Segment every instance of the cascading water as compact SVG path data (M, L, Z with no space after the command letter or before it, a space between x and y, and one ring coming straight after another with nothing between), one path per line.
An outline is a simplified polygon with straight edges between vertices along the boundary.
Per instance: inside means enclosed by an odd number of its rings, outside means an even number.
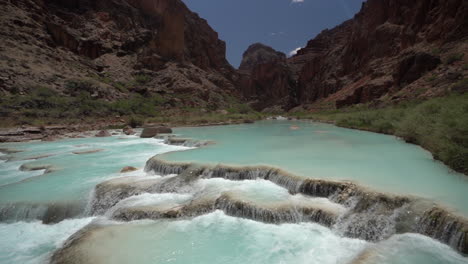
M315 141L314 129L324 130L320 124L282 121L203 129L207 134L202 136L196 133L187 135L201 140L172 137L157 139L147 139L118 135L111 138L88 138L45 143L7 144L5 148L17 148L25 151L3 155L8 162L0 163L0 182L13 172L23 175L17 180L0 187L0 235L6 239L0 239L0 263L159 263L165 262L178 263L371 263L398 264L409 263L468 263L463 254L467 254L467 221L464 215L464 207L445 199L433 201L400 193L393 195L374 188L363 187L367 182L351 177L352 182L339 180L335 177L299 177L291 166L317 166L312 162L304 165L296 162L303 157L313 160L318 158L313 149L307 154L295 152L304 150L304 138ZM271 143L270 136L282 144L282 162L291 161L287 167L275 163L272 154L261 149L242 152L240 147L253 141L263 144ZM218 147L232 147L226 130L232 130L233 141L244 132L258 129L263 133L242 136L245 142L225 153ZM339 132L332 141L356 140L355 135L347 136L353 131L335 128ZM43 171L18 171L25 162L29 168L50 165L54 169L45 175ZM148 160L150 156L178 150L186 150L203 145L211 145L196 150L160 155ZM120 174L119 170L125 166L135 166L141 169L129 174ZM291 124L310 129L311 135L288 129ZM371 171L378 177L387 177L385 172L381 176L370 166L361 168L364 175ZM238 162L240 158L278 166L282 169L256 163ZM192 158L176 162L168 161L177 154ZM218 159L202 160L214 152L218 152ZM356 153L350 153L349 160L363 154L358 149ZM455 213L444 206L447 202L459 211ZM347 144L342 144L343 152L347 152ZM19 232L22 239L14 240ZM9 245L19 243L18 249ZM211 146L213 138L218 144ZM392 137L382 136L384 141ZM346 178L346 169L341 174ZM176 129L177 134L185 131Z

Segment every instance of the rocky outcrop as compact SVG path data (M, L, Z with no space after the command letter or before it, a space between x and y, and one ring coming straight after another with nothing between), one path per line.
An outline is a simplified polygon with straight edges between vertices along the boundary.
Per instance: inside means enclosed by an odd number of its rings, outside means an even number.
M213 108L226 107L225 100L240 97L234 86L235 72L225 58L226 45L204 19L188 9L181 0L108 0L95 2L86 0L66 1L57 0L51 1L20 0L18 1L0 1L0 28L3 32L0 43L0 94L8 96L21 96L31 94L39 87L45 87L60 95L73 97L77 97L83 92L89 93L90 97L108 102L142 95L146 97L159 96L164 105L157 105L161 109L169 109L185 107ZM9 111L1 114L14 120L13 115L17 108L32 106L13 105Z
M430 54L424 53L418 53L409 56L403 59L398 63L397 68L394 74L394 78L395 84L401 87L410 84L420 78L423 74L436 68L441 62L440 58L434 56Z
M286 65L286 58L285 54L274 50L274 49L260 43L252 44L244 53L242 62L239 69L240 76L238 85L246 100L250 101L252 105L255 109L259 110L276 105L280 105L283 109L291 106L290 98L295 98L295 85L290 68Z
M244 71L252 71L255 67L255 66L267 63L277 62L284 63L286 59L286 55L284 53L277 51L272 48L261 43L255 43L248 47L248 48L243 54L242 62L239 67L239 70Z
M314 39L290 61L303 61L299 76L299 86L298 99L302 105L322 100L336 101L338 107L359 103L366 103L378 99L384 95L398 91L416 81L427 72L439 67L440 61L439 55L433 51L445 46L447 50L457 50L459 46L463 46L463 39L468 36L465 17L468 12L468 6L466 1L419 1L405 2L393 0L389 1L368 0L363 6L360 12L351 20L331 30L325 30Z

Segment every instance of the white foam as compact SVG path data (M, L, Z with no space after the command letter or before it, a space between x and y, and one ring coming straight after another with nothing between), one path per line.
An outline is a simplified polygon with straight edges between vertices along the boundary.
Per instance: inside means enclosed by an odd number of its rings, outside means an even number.
M365 251L365 256L364 261L358 263L362 263L403 264L449 264L468 264L468 259L461 256L448 246L430 238L419 234L400 234L392 236L388 239L374 245L370 245Z
M74 219L66 220L54 225L45 225L40 222L18 222L10 224L0 224L0 263L11 263L34 264L46 263L51 253L62 245L67 238L80 229L91 222L95 218L84 218L82 219Z
M344 238L336 235L329 229L313 223L272 225L228 216L219 210L215 212L188 220L135 221L128 223L107 223L112 225L93 231L93 236L88 236L79 247L79 252L91 262L104 264L109 263L115 264L134 263L142 264L171 262L179 264L198 263L223 263L227 264L250 263L260 264L279 263L309 264L313 263L322 264L328 264L347 263L363 250L369 243L356 239Z
M194 188L193 192L197 193L201 193L213 196L218 196L224 192L236 193L241 195L245 198L260 202L278 201L288 199L290 195L286 189L275 184L269 181L263 180L261 179L255 180L233 181L220 178L212 178L210 179L201 179L194 183Z

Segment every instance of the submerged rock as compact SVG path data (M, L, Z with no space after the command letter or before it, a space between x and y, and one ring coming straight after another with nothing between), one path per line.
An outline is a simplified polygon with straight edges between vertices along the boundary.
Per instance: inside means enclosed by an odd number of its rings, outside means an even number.
M195 140L188 138L179 138L172 136L170 137L166 137L164 143L166 144L179 146L192 147L201 147L213 144L215 143L214 141L204 140Z
M171 145L176 145L181 146L185 144L187 142L191 140L192 139L184 138L170 137L165 140L165 143Z
M54 165L46 164L38 164L40 165L27 163L20 166L19 170L24 171L31 171L44 170L44 174L50 173L57 169L55 169L53 166Z
M81 155L87 154L91 154L104 151L104 149L92 149L92 150L76 151L71 152L74 154Z
M123 168L122 169L120 172L121 173L126 173L138 170L137 168L131 166L127 166Z

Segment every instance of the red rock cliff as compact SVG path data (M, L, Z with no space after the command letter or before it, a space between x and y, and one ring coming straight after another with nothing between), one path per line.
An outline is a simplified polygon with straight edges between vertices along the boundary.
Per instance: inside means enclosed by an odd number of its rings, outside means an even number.
M225 58L226 46L206 21L190 10L179 0L104 0L100 1L82 0L0 0L0 27L2 31L0 46L0 92L8 93L27 93L35 86L46 86L66 94L65 83L71 79L93 81L100 91L97 96L112 100L126 96L126 88L122 88L122 84L131 85L135 77L143 74L148 76L144 84L133 85L137 92L142 94L147 92L178 95L191 94L183 97L191 100L175 100L184 106L193 107L199 106L203 102L214 101L214 94L236 95L233 83L235 72Z
M436 69L440 63L439 52L434 52L443 46L446 50L465 51L467 46L463 43L468 34L468 2L463 0L444 1L440 0L420 0L414 1L392 0L370 0L363 4L361 11L351 20L331 30L325 30L314 39L310 41L304 49L300 50L296 56L290 59L290 63L299 69L299 86L298 99L303 105L327 98L337 102L337 107L358 103L366 103L379 98L386 94L395 92L417 80L427 72ZM406 82L402 82L402 78L406 78Z
M467 41L468 29L468 0L417 0L413 1L397 0L368 0L354 18L330 30L325 30L307 43L306 47L298 51L297 55L287 60L289 68L297 82L297 92L292 94L291 102L295 102L300 105L309 105L313 108L320 109L324 106L329 107L341 107L361 103L375 103L384 97L388 100L399 100L403 98L436 96L451 88L453 82L467 77L466 67L462 67L467 61L468 55L464 56L468 51ZM454 54L462 57L465 62L445 63ZM423 81L428 74L436 76L439 81L437 84ZM285 95L291 86L285 85L274 89Z

